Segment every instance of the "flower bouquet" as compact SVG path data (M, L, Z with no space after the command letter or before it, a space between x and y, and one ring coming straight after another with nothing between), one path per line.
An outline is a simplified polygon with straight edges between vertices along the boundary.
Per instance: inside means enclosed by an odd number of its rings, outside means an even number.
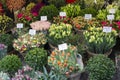
M27 33L21 36L17 39L16 38L13 42L13 47L18 51L21 53L22 53L32 48L37 47L43 46L46 42L47 41L46 38L45 34L44 34L41 32L33 36L31 36L31 35Z
M52 45L57 46L59 44L65 43L64 42L66 37L67 37L71 34L72 30L72 25L63 23L59 23L61 24L52 24L50 27L50 28L48 32L49 32L48 37L48 43L49 41Z
M103 28L101 27L99 28L92 28L88 31L86 31L84 32L85 40L86 43L85 43L87 47L87 50L92 53L97 54L104 54L108 52L108 51L112 51L111 50L116 43L116 39L117 33L115 30L111 30L113 31L106 33L107 32L103 32Z
M3 44L0 43L0 59L2 59L5 55L6 57L7 51L7 46Z
M82 68L83 70L82 66L77 63L77 48L75 46L69 45L68 44L68 49L67 49L63 51L59 51L61 50L56 49L53 51L52 52L50 56L48 58L48 64L52 67L53 71L54 71L59 74L62 75L64 75L68 77L69 76L72 74L76 73L81 72ZM76 80L75 78L74 80Z

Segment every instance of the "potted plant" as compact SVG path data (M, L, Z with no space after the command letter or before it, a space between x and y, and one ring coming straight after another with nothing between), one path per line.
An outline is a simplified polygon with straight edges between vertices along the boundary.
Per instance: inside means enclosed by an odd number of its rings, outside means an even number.
M51 25L49 30L48 31L49 35L48 33L48 42L54 46L58 46L56 45L61 44L65 42L65 38L69 36L72 32L72 25L63 23L59 23L61 24L53 24Z
M111 53L113 47L116 43L116 39L117 33L115 30L111 30L113 31L106 33L107 32L103 32L103 28L102 27L96 28L95 27L91 28L89 31L85 31L84 34L85 39L85 43L87 47L87 52L92 55L101 54L105 54L105 52L107 56L108 55Z
M78 63L77 58L77 48L75 46L69 45L68 44L68 49L64 50L61 51L57 49L53 50L51 54L48 58L48 64L52 67L53 71L54 71L61 75L65 75L67 78L71 78L69 79L72 80L74 77L74 80L78 80L80 78L80 74L83 68L83 64L81 60L81 64Z
M47 51L42 48L35 48L29 51L28 52L25 57L25 63L27 64L35 70L41 70L42 72L43 68L42 67L47 65Z
M39 33L33 36L31 36L31 35L27 33L21 36L17 39L16 38L13 42L13 47L18 51L24 56L24 52L30 50L31 48L40 47L41 47L45 44L46 44L47 39L46 38L45 34L44 34L41 32L39 32Z
M66 12L66 16L71 18L72 16L72 18L78 16L81 10L79 5L75 4L68 4L65 6L61 7L61 9L60 10L64 12Z
M5 55L6 57L7 51L7 46L3 44L0 43L0 59L2 59Z
M86 72L87 70L89 74L89 80L111 80L115 72L115 66L113 61L106 56L102 54L101 54L94 56L89 59L85 68Z

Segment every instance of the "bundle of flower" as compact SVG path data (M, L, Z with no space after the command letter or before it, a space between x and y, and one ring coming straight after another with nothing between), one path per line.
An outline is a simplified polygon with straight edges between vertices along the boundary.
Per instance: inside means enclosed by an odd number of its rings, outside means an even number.
M53 22L56 23L61 23L61 22L70 24L71 22L71 18L65 16L61 17L63 16L56 16L58 17L53 17Z
M37 21L33 22L30 24L31 28L38 31L47 30L48 30L51 24L50 22L46 21Z
M68 49L64 50L65 51L61 51L57 49L54 50L54 52L53 50L51 54L48 58L48 63L52 68L54 71L60 74L65 75L63 74L69 75L73 73L75 73L81 71L81 67L80 66L77 62L76 57L77 59L76 55L77 57L77 48L75 46L69 45L68 44Z
M37 35L31 36L31 35L27 33L21 36L17 39L16 38L13 42L13 46L17 51L21 52L21 53L26 51L32 48L37 47L43 46L46 42L47 41L46 38L45 33L44 35L41 31L40 33L35 34Z

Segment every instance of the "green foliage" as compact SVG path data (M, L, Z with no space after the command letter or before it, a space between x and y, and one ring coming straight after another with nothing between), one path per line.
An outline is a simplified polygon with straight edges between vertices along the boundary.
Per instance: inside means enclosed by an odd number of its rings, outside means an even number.
M22 64L19 58L17 57L19 56L13 55L8 55L2 59L0 63L0 71L6 72L10 74L8 75L13 75L18 69L22 67Z
M29 51L26 55L25 58L25 62L31 67L36 70L42 70L42 66L45 66L47 63L47 52L42 48L34 48L34 49Z
M92 57L91 57L87 63L86 69L89 73L89 80L111 80L115 72L115 67L114 62L105 56L100 54L99 55Z
M86 14L92 14L93 17L96 17L97 13L97 11L93 8L84 8L86 9L82 9L80 13L80 16L84 16Z
M76 4L68 4L65 6L61 7L61 11L63 11L67 13L65 14L69 17L74 17L78 16L81 10L79 5L78 4L74 5Z
M42 75L39 76L40 79L38 80L67 80L67 78L65 76L57 74L52 70L49 72L47 70L44 66L43 69L44 70L42 74Z
M12 49L13 39L13 37L9 34L4 34L0 35L0 43L2 43L6 45L7 47L8 45L8 52Z
M39 15L42 16L47 16L48 21L49 20L52 20L55 15L56 17L59 13L57 8L53 5L49 5L47 6L43 6L39 12Z
M96 3L95 0L84 0L85 2L86 7L91 7L97 10L101 9L102 8L104 4L104 0L96 0Z
M99 10L97 15L97 19L102 20L106 20L107 19L107 15L108 13L106 9L101 9L103 10Z
M5 73L1 71L0 74L0 79L5 80L10 80L10 79L7 73Z
M61 8L59 7L65 6L66 3L65 0L48 0L49 3L54 5L59 9Z

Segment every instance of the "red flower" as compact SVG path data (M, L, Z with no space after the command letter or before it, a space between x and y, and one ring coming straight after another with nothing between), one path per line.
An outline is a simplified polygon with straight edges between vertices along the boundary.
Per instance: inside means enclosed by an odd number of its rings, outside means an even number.
M32 20L31 17L27 16L25 16L25 19L29 21Z
M77 0L66 0L67 3L73 3Z
M23 17L23 14L21 13L20 12L17 16L19 19Z
M38 13L34 12L31 14L34 16L38 16Z
M115 23L118 24L116 25L120 26L120 21L119 21Z
M106 20L105 22L104 20L102 23L101 21L102 26L106 26L107 24Z

